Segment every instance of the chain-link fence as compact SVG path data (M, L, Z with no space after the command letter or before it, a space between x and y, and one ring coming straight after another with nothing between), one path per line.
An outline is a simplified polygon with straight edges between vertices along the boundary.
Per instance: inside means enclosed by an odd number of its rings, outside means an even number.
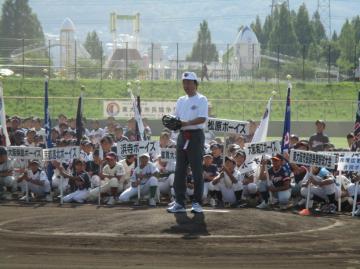
M278 81L284 79L287 74L291 74L295 80L304 81L328 82L337 81L355 81L359 79L359 48L348 48L347 63L339 66L337 62L339 55L339 49L330 45L317 46L299 46L294 49L291 45L284 44L271 48L264 48L256 43L247 42L231 44L215 44L218 56L215 60L209 60L210 56L206 49L192 53L193 43L141 43L129 42L112 44L94 43L83 44L70 36L58 39L45 41L22 39L8 39L0 38L0 63L2 68L9 68L22 78L40 76L44 68L48 69L52 78L78 79L80 78L134 80L178 80L183 70L193 70L203 79L226 81ZM92 55L88 52L94 51L97 45L104 55Z
M8 39L0 38L0 70L11 69L19 79L5 82L5 98L8 113L25 116L37 114L41 116L43 108L41 79L43 75L43 69L47 69L51 80L50 86L51 106L53 115L65 112L72 116L75 112L76 102L74 98L79 92L79 82L84 83L89 89L86 94L85 115L89 118L102 118L103 98L116 99L128 97L126 81L141 80L147 89L142 95L144 99L173 100L182 94L181 75L184 70L194 70L200 79L206 81L201 86L201 90L211 101L214 116L232 119L260 119L272 90L276 90L278 94L274 101L272 120L283 120L284 101L286 94L286 75L291 73L296 89L292 101L292 120L312 120L318 118L341 121L352 121L357 108L354 91L357 87L354 83L350 94L344 95L337 90L337 86L327 89L327 85L339 81L357 82L359 78L359 49L355 47L349 49L347 65L338 65L339 49L330 45L316 48L301 46L294 52L290 46L285 44L271 48L264 48L254 43L216 44L217 55L216 60L209 61L208 50L202 50L192 53L194 43L117 43L115 48L112 44L95 43L83 44L69 36L65 39L45 41L21 39ZM90 55L94 51L103 51L103 55ZM300 93L306 89L307 95ZM313 97L308 98L313 91ZM37 82L31 78L38 78Z

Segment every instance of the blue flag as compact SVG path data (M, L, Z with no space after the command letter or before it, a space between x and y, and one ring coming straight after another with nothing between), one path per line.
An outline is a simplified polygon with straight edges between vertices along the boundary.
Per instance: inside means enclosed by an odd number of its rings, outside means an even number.
M52 148L53 146L51 136L51 120L49 110L48 91L48 81L46 78L45 83L45 92L44 97L45 95L44 106L44 126L46 138L46 148Z
M78 100L77 114L76 117L76 131L77 145L80 145L81 140L83 135L84 127L82 117L82 110L83 102L82 91Z
M287 95L286 108L285 112L284 125L282 141L281 147L281 151L282 153L290 151L289 150L290 142L290 138L291 118L291 104L290 99L291 87L289 84Z
M51 120L49 110L48 91L48 80L46 77L45 81L44 106L44 126L46 139L45 143L45 147L48 148L52 148L53 146L52 140L51 137ZM51 182L54 171L53 173L53 169L54 170L51 163L48 163L46 168L46 172L49 180Z
M351 148L351 151L358 151L360 146L360 90L358 93L358 99L357 106L356 117L354 127L354 140L350 148Z

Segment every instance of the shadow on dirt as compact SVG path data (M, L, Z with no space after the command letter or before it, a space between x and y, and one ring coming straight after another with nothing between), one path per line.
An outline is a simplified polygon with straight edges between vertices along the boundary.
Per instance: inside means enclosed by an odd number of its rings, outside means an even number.
M206 236L211 234L207 231L207 226L205 220L205 215L202 213L193 214L192 217L188 216L187 213L178 213L174 215L177 224L170 227L161 231L162 233L175 234L184 234L183 238L186 239L195 239L199 236Z

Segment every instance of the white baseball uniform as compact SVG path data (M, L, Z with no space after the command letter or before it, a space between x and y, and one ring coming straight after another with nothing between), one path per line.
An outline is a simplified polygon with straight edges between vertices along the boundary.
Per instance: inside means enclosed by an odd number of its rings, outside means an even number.
M158 170L154 164L150 162L145 166L146 167L140 168L139 166L135 169L133 174L131 177L131 183L135 183L136 182L139 175L150 175L147 177L143 178L140 182L140 192L141 196L149 195L150 187L157 187L158 185L158 181L156 177L151 175L158 172ZM130 187L125 190L121 195L120 193L119 200L121 202L129 202L132 197L136 197L138 192L138 189L132 185Z
M109 175L102 181L100 189L101 189L101 193L109 193L111 188L117 188L118 192L122 192L127 186L127 184L124 185L125 181L126 180L122 177L119 181L116 176L121 176L125 175L125 172L123 167L121 163L117 162L114 167L110 167L107 163L103 169L103 172L101 172L105 175ZM99 187L95 188L90 190L89 197L88 195L88 200L96 200L99 194Z

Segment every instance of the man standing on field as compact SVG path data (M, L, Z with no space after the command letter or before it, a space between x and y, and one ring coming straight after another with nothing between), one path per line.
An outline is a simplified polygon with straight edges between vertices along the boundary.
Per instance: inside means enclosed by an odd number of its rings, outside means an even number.
M177 100L175 116L181 120L182 124L177 140L176 157L176 165L174 182L175 198L175 202L166 210L170 213L176 213L185 212L186 175L189 164L191 169L194 181L194 192L191 213L203 213L201 205L204 187L202 162L204 153L204 144L205 138L204 133L205 123L208 117L208 101L206 97L197 92L198 82L195 72L185 72L182 76L183 87L186 95L181 97Z

